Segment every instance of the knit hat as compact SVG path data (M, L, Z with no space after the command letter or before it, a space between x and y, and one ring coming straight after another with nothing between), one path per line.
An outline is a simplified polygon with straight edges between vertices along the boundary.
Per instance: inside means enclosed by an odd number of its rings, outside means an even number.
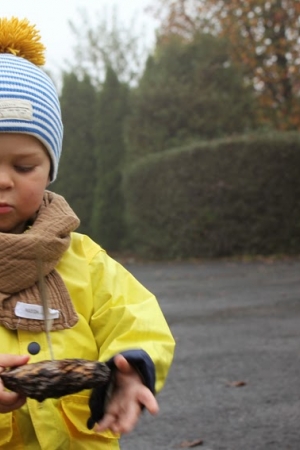
M0 19L0 133L24 133L34 136L44 144L50 156L52 169L50 175L51 181L55 181L62 146L63 128L59 100L54 84L47 74L40 68L44 63L44 53L45 48L40 42L40 36L37 30L26 20L12 19Z

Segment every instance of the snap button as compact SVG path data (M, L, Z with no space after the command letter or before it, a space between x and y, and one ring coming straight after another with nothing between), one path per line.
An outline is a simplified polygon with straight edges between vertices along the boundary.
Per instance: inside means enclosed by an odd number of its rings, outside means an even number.
M31 355L35 355L39 353L40 349L40 345L36 342L31 342L28 346L28 351Z

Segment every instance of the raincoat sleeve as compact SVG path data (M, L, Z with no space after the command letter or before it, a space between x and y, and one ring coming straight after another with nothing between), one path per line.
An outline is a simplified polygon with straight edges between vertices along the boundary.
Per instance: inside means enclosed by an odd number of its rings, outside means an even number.
M122 353L128 360L140 373L146 385L154 392L158 392L163 386L172 361L174 349L174 340L155 296L136 280L134 276L120 264L108 256L105 251L99 247L90 261L90 270L94 301L93 311L90 321L90 326L94 335L99 351L99 361L109 362L117 354Z

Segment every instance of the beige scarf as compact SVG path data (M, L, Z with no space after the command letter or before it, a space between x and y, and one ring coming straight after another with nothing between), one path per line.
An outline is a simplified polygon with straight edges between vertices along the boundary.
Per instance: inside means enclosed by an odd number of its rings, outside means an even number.
M59 318L53 320L52 329L56 330L69 328L77 324L78 318L65 285L55 268L59 260L70 244L70 232L76 229L79 225L79 220L64 198L47 190L44 196L43 201L33 225L23 234L14 234L0 233L0 323L9 329L19 329L38 332L45 330L44 321L24 318L15 316L15 309L17 302L41 305L40 294L38 287L38 273L37 266L38 260L42 267L45 283L49 307L59 311Z

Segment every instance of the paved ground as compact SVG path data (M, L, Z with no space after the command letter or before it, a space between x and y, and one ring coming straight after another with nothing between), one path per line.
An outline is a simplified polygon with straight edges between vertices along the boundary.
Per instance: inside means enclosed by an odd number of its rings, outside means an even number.
M182 447L182 443L203 439L203 445L195 448L206 450L300 450L300 260L277 262L227 262L148 264L126 264L130 271L157 295L177 342L176 356L166 386L159 396L161 410L159 416L155 418L145 414L136 430L121 440L122 450L169 450ZM234 382L244 382L245 386L235 387Z

